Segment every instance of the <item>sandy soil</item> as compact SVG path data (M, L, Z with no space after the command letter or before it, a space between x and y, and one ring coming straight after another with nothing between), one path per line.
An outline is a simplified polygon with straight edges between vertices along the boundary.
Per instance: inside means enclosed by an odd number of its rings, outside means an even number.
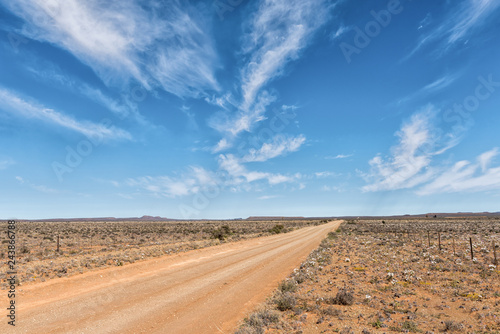
M276 288L279 281L283 279L315 249L328 232L336 229L340 224L340 220L323 225L305 228L285 234L243 241L154 259L120 267L85 273L78 276L63 278L19 288L16 300L18 310L15 329L8 325L5 315L0 325L0 333L231 333L240 320ZM0 305L8 305L7 294L0 296Z

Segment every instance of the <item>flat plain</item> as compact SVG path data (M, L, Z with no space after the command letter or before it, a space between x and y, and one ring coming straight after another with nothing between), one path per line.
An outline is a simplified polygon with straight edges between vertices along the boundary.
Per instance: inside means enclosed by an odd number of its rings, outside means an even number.
M288 232L303 227L325 223L327 220L300 220L257 220L253 221L243 220L221 221L56 221L17 221L16 226L18 237L16 248L17 280L21 285L80 274L92 270L126 265L147 259L211 246L263 236ZM6 275L7 267L3 265L0 269L1 289L7 289ZM4 238L0 247L0 258L6 259L8 240ZM3 225L3 231L8 230L6 221Z
M256 226L272 226L269 230L260 230L265 236L232 242L225 242L225 237L217 238L222 244L174 254L167 254L129 264L90 269L83 273L23 284L19 285L16 300L18 318L16 328L7 327L6 321L0 324L0 332L7 333L212 333L233 331L240 320L254 307L265 300L266 296L315 248L328 233L340 226L340 221L327 222L311 221L302 224L303 228L293 230L283 222L279 224L260 222ZM232 225L215 229L232 234ZM0 304L7 305L7 293L0 296ZM289 232L283 233L286 228Z
M347 220L335 233L331 233L298 269L284 281L269 299L250 314L241 325L238 334L262 333L340 333L344 334L393 333L500 333L500 271L497 263L500 252L500 219L496 217L466 217L460 218L430 217L426 219L395 219Z

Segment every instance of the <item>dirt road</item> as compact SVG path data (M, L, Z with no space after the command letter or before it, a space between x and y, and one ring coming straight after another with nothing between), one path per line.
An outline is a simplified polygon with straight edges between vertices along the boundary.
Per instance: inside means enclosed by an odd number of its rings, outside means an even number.
M323 225L304 228L290 233L238 242L145 261L125 266L86 273L68 278L63 278L23 287L16 300L18 309L15 329L7 325L7 300L5 289L0 297L2 311L0 333L196 333L232 333L240 320L267 297L286 276L305 259L310 252L317 247L326 234L339 226L340 220Z

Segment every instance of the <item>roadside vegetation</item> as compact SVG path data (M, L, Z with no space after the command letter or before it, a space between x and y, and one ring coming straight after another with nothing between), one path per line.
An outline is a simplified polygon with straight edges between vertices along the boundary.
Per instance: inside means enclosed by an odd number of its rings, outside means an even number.
M500 333L500 272L498 260L500 253L500 218L437 218L424 219L351 220L344 222L336 232L332 232L286 280L281 283L273 295L253 313L246 318L235 333L239 334L276 333L362 333L477 333Z
M78 274L91 270L115 266L122 266L150 258L252 238L288 232L307 226L317 225L327 222L318 220L275 220L263 221L235 220L233 221L155 221L92 222L33 222L21 221L17 222L16 262L18 273L18 284L33 282L42 282L50 279ZM8 241L4 232L0 245L0 258L6 259ZM6 276L7 266L0 266L0 280L2 290L7 287ZM2 224L5 231L7 223Z

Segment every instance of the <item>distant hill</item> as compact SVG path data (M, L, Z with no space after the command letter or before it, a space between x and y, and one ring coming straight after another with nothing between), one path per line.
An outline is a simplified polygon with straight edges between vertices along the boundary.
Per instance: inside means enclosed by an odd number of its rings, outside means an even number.
M274 220L290 220L307 219L301 216L296 217L278 216L251 216L245 219L247 220L254 221L267 220L265 221Z
M77 222L98 221L107 221L111 222L122 221L174 221L175 219L166 218L158 216L151 216L145 215L141 217L118 218L112 217L106 217L84 218L58 218L46 219L28 220L31 221L58 222L62 222L66 221L73 222L79 221Z
M287 220L322 219L332 220L330 219L379 219L383 218L390 219L431 218L453 218L478 217L500 217L500 212L470 212L444 213L430 213L410 215L376 216L346 216L314 217L292 216L251 216L245 219L240 218L228 219L189 219L190 221L233 220L260 221ZM83 218L62 218L40 219L17 219L21 221L33 221L56 222L103 222L134 221L182 221L187 219L175 219L156 216L151 216L145 215L141 217L129 217L125 218L107 217Z

